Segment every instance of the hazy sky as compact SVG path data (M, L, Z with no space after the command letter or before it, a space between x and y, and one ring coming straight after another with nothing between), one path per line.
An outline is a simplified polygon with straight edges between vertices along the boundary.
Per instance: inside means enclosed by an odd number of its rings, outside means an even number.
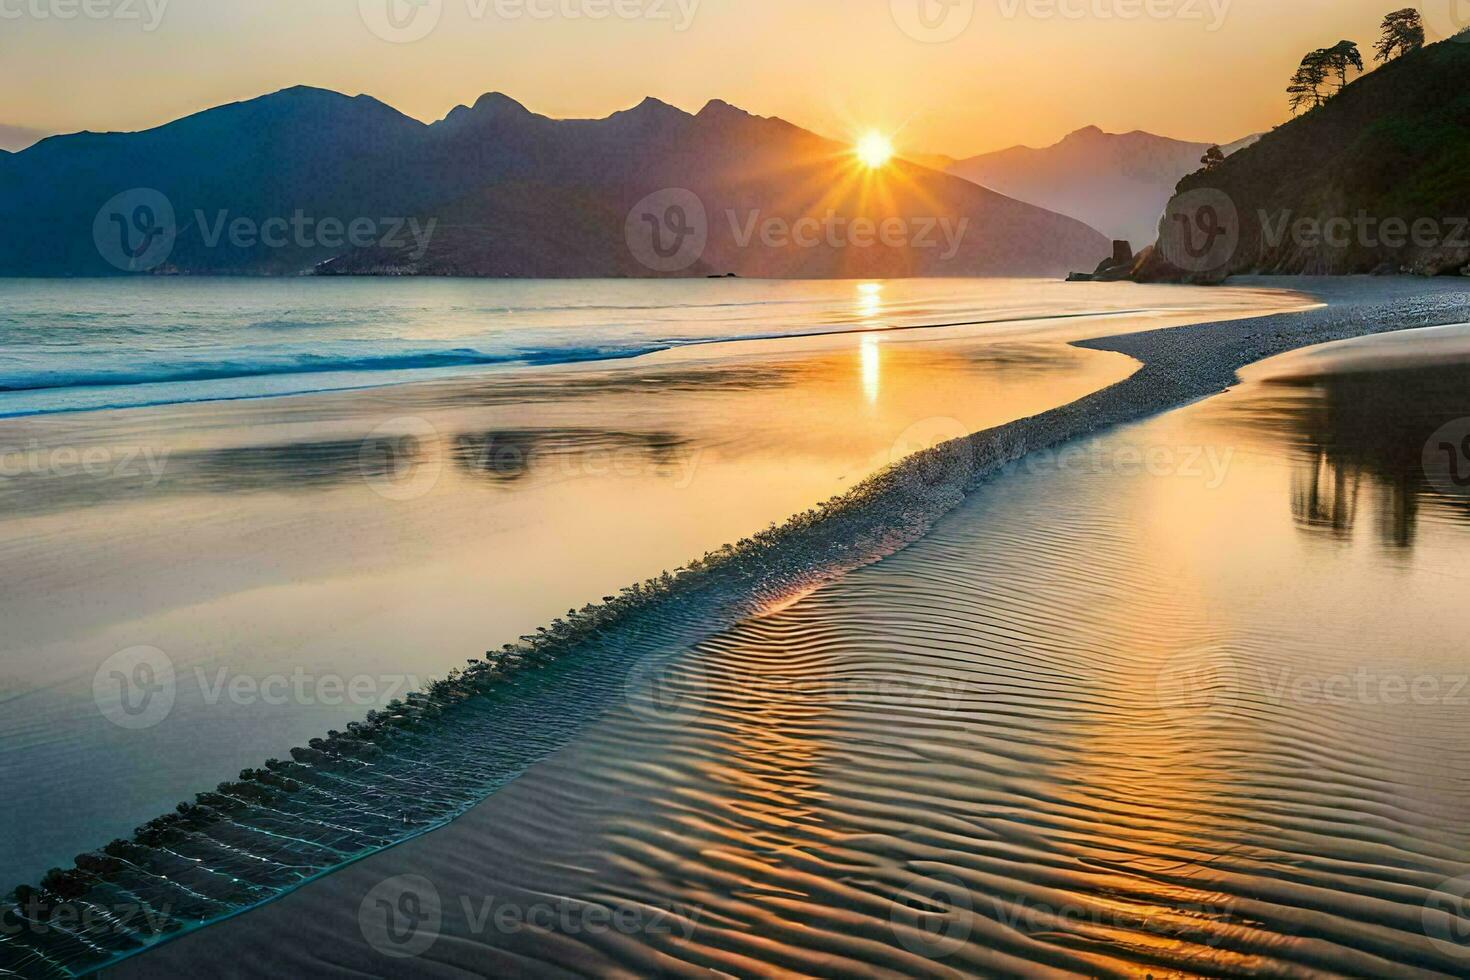
M899 149L968 155L1018 143L1044 145L1088 123L1113 131L1143 129L1180 138L1225 141L1278 124L1285 116L1284 84L1304 51L1350 37L1368 50L1393 0L0 0L0 124L53 131L142 129L206 107L301 83L371 95L427 121L486 91L499 90L550 116L601 116L652 95L692 111L715 97L840 138L874 127L895 133Z

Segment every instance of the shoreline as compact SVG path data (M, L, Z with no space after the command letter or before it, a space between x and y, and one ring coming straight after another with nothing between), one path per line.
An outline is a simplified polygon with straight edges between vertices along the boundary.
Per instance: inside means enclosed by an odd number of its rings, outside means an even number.
M1052 447L1186 404L1229 388L1239 367L1285 351L1365 335L1462 321L1469 287L1426 289L1417 279L1385 291L1382 279L1363 282L1297 284L1297 290L1324 298L1330 305L1302 312L1218 322L1076 342L1076 346L1125 354L1143 363L1130 378L1069 405L966 437L915 456L778 530L758 535L669 581L640 590L557 631L552 639L509 656L522 669L556 663L565 654L598 646L603 666L640 664L675 654L693 638L709 635L750 614L783 605L854 568L880 560L921 537L968 494L1027 453ZM453 739L455 704L508 665L502 663L467 675L428 699L440 718L409 719L408 727ZM290 919L294 902L306 902L344 867L340 865L250 910L247 918ZM179 935L174 941L142 951L187 963L193 943ZM325 769L350 763L349 755L329 746L316 763ZM387 851L379 849L347 867L361 867ZM417 838L423 845L439 827ZM606 673L593 671L605 686ZM217 928L210 943L222 940Z
M703 335L673 329L603 347L593 331L582 344L550 349L533 357L510 341L514 334L502 332L481 342L465 339L463 348L431 345L407 352L338 356L340 363L324 364L318 360L291 362L303 352L287 349L284 364L250 363L248 356L232 371L216 375L210 362L182 367L175 365L153 376L134 367L110 364L86 382L9 387L0 392L0 429L26 420L86 416L94 412L173 411L200 406L328 397L340 394L411 391L423 386L468 385L509 377L534 377L563 372L613 370L623 366L696 358L726 352L760 355L867 334L903 339L907 334L940 331L1003 334L1031 330L1068 339L1107 334L1109 320L1130 317L1185 323L1201 313L1222 318L1253 315L1268 303L1265 295L1235 309L1239 297L1177 308L1144 293L1128 308L1112 308L1104 296L1080 309L1066 303L1056 308L999 308L989 315L981 309L935 309L929 322L911 322L916 314L897 309L883 327L834 307L825 318L804 323L800 316L782 328L779 315L759 330L742 319L723 325L728 332ZM1274 298L1280 311L1297 308L1302 298L1288 288L1266 285L1251 290ZM739 307L740 303L712 302L693 309L709 311ZM1059 286L1043 280L993 280L1000 283ZM561 311L559 307L529 310L533 317ZM802 299L776 299L777 304L802 304ZM638 309L613 303L608 310Z

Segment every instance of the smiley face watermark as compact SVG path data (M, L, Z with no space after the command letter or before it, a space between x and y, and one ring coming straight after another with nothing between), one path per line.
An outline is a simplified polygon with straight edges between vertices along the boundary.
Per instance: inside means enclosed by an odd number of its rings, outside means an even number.
M172 254L178 235L175 211L168 197L158 190L149 188L135 188L120 193L108 200L96 213L93 225L93 240L99 255L108 263L120 271L134 273L150 272L162 266Z
M420 875L400 875L382 881L368 892L359 907L358 920L361 934L373 949L389 958L406 959L420 956L429 950L439 938L443 920L443 907L439 892L432 881Z
M975 451L967 439L972 433L971 428L951 417L931 417L914 423L904 430L893 443L889 452L889 463L898 467L899 478L910 492L925 493L942 490L959 491L969 483L976 470Z
M943 959L957 952L967 944L972 932L973 899L970 889L952 875L940 874L933 876L916 878L897 896L890 913L891 929L900 946L917 955L936 960Z
M410 43L424 39L437 28L443 13L444 0L359 0L359 14L365 26L378 38L391 43Z
M359 468L364 481L374 493L394 502L407 502L419 499L431 493L438 484L443 472L444 462L438 449L440 442L438 430L432 423L422 417L399 417L380 424L363 440L359 453Z
M668 188L649 195L638 202L627 215L624 232L627 247L636 260L651 271L668 274L687 271L703 257L709 241L709 223L707 210L702 200L692 191L681 188Z
M161 650L147 646L138 646L119 651L106 659L98 668L93 679L93 699L104 718L121 728L134 731L151 728L165 720L173 709L178 689L173 660Z
M1238 209L1230 196L1219 190L1204 188L1178 194L1169 202L1160 226L1159 247L1167 261L1180 270L1200 274L1227 272L1238 251L1241 238L1241 229Z
M1173 722L1189 725L1212 724L1229 717L1239 706L1247 685L1242 666L1236 654L1224 645L1205 645L1175 652L1159 665L1154 680L1154 696L1157 707Z
M1430 893L1425 903L1421 917L1424 933L1436 948L1456 959L1470 963L1470 874L1444 881Z
M1426 443L1423 452L1423 467L1426 479L1433 489L1448 497L1470 498L1470 417L1452 420L1435 432Z
M1470 42L1470 0L1422 0L1419 6L1428 42L1451 40L1461 43Z
M709 679L701 665L667 659L659 654L640 660L629 670L624 683L625 698L631 710L642 719L660 724L680 726L689 724L704 712L709 690Z
M943 44L957 39L970 28L976 13L976 0L890 0L890 8L894 22L904 34L916 41L927 44Z

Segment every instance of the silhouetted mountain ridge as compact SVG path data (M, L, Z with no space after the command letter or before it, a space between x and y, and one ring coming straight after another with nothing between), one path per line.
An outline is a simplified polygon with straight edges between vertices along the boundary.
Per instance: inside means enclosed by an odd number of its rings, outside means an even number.
M130 191L157 191L174 214L178 235L158 272L242 274L373 273L502 276L575 276L733 273L766 276L909 275L1052 275L1093 259L1106 242L1083 224L905 162L875 173L862 170L848 149L779 119L756 116L717 99L693 114L652 98L602 119L555 119L535 113L508 96L493 91L427 125L373 98L302 86L200 112L145 132L52 136L0 165L0 215L33 233L0 241L0 274L57 276L116 273L93 234L117 235L163 208L136 211ZM673 187L691 191L702 201L709 241L705 256L675 271L655 271L629 245L630 211L641 200ZM427 243L380 241L360 248L293 232L289 242L235 241L227 229L260 227L302 214L321 226L411 218L434 233ZM800 246L764 234L767 220L789 228L812 216L841 225L901 221L907 235L930 226L964 230L953 244L819 242Z

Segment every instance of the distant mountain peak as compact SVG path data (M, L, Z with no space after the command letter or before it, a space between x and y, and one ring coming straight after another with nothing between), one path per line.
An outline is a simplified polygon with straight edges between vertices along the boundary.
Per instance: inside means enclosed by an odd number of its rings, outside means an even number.
M350 98L344 94L331 90L304 84L290 85L264 97L280 96L319 95L328 95L340 98Z
M1114 238L1139 243L1156 239L1158 219L1180 179L1200 168L1200 158L1211 144L1186 142L1138 130L1111 134L1095 124L1072 131L1055 144L1042 148L1016 147L960 161L946 169L953 174L1006 195L1078 219Z
M487 92L477 99L472 108L477 113L491 112L521 115L529 115L533 114L523 104L505 94L498 92Z
M245 104L252 102L261 103L310 102L365 102L383 104L367 95L350 96L333 90L307 85L295 85L264 95L252 100L245 100Z
M458 126L489 122L495 123L536 118L534 114L518 101L500 92L487 92L479 97L472 106L459 105L449 112L442 121L452 129Z
M647 96L634 108L613 113L611 118L690 119L689 114L680 109L652 96Z
M614 131L631 129L648 134L669 133L679 130L694 118L691 114L651 96L645 98L636 106L613 113L604 120Z
M711 99L697 114L699 118L705 118L725 116L734 116L742 118L752 118L752 114L721 99Z

